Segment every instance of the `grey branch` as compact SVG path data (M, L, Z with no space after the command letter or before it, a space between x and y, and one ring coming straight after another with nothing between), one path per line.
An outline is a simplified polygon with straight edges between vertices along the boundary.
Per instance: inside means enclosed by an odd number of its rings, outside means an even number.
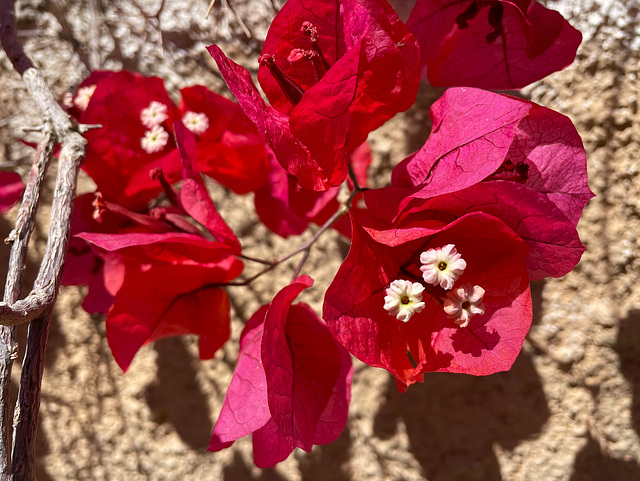
M0 305L0 438L0 480L35 480L35 445L45 347L53 308L57 295L68 244L70 225L78 171L86 155L86 141L54 98L41 72L33 64L23 50L17 36L13 0L0 0L0 41L15 69L22 77L26 88L43 113L44 119L43 138L39 146L15 228L6 240L12 244L9 270L3 301ZM58 170L51 212L51 220L46 249L36 280L30 293L23 300L18 300L22 275L24 270L28 243L33 227L44 177L57 141L61 144ZM9 461L9 386L12 363L16 356L17 350L13 326L31 320L15 415L12 457Z

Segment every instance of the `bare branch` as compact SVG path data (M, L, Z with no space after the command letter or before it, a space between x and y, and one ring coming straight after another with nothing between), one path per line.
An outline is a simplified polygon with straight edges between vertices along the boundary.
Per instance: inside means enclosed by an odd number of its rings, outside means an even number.
M44 356L50 320L58 290L67 249L71 218L78 171L86 155L86 141L75 128L70 118L57 103L41 72L35 68L17 39L13 0L0 0L0 40L15 69L21 74L28 92L43 112L45 120L44 137L39 147L16 226L8 238L13 243L6 289L0 308L0 324L10 325L31 320L27 342L28 346L24 361L18 404L15 409L14 442L11 466L8 455L8 398L11 369L17 350L12 327L0 327L0 407L2 411L0 418L0 429L3 441L0 445L0 479L34 480L35 444ZM51 223L45 253L34 285L29 295L21 301L17 300L20 290L21 275L24 268L28 240L33 228L40 190L47 166L56 142L61 144L58 173L51 212Z

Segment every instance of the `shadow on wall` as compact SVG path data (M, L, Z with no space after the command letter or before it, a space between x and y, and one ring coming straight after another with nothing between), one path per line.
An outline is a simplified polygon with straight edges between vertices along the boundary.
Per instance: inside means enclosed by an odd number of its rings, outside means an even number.
M189 352L182 339L174 337L157 340L153 347L158 352L157 361L158 370L156 380L149 386L146 396L146 401L153 415L153 420L159 424L166 422L170 423L184 442L193 450L204 451L208 445L213 427L212 420L212 414L208 408L207 397L201 390L196 378L197 372L198 359Z
M634 429L640 436L640 311L632 311L628 316L620 321L617 341L615 347L620 359L622 373L630 384L632 391L632 417Z
M425 477L430 481L502 481L497 459L492 448L496 442L507 449L513 449L521 441L539 433L550 414L543 392L540 379L530 359L525 353L521 353L510 371L485 377L436 373L426 374L424 385L418 384L412 386L403 394L398 394L395 381L390 380L386 395L386 402L375 417L374 432L382 439L394 436L399 418L404 421L413 454L423 468Z
M348 475L348 463L351 452L351 438L348 425L338 439L332 443L314 447L312 453L304 453L298 449L290 456L296 456L299 462L298 464L302 481L348 481L352 478ZM224 481L286 481L275 469L261 469L259 477L252 476L251 471L239 453L235 451L233 463L224 469Z
M640 466L633 460L629 461L619 460L608 457L603 453L600 446L597 441L589 437L586 445L577 455L575 463L575 469L570 481L638 481L640 478Z

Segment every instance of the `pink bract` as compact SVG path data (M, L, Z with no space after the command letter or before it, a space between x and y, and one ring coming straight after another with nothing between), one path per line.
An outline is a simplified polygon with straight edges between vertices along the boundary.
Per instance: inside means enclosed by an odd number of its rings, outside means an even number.
M491 89L519 89L554 72L562 69L572 63L582 37L557 11L549 10L534 0L500 0L488 1L466 0L418 0L407 23L408 28L417 38L420 44L423 73L432 85L445 87L467 86Z
M368 133L399 112L411 107L416 95L418 84L418 50L415 40L385 0L355 0L314 2L313 12L299 0L289 0L274 19L264 45L259 79L273 106L268 106L260 96L246 70L229 60L217 46L208 47L229 87L246 113L265 136L282 167L295 177L303 188L322 191L342 183L347 173L346 160L349 153L366 140ZM315 47L309 37L300 31L305 24L318 35ZM297 61L289 62L290 54L296 49L308 52Z
M583 208L593 195L587 184L586 158L580 137L567 117L531 102L470 88L448 89L432 108L433 127L431 135L421 150L401 162L393 171L391 187L364 192L367 205L376 216L392 225L414 209L418 211L440 211L448 221L475 210L485 211L500 218L520 234L530 244L529 265L531 278L537 279L547 276L562 276L571 270L579 260L584 248L579 241L575 228Z
M529 282L525 264L527 245L499 219L483 213L471 213L449 223L438 220L401 223L392 229L380 228L373 218L363 221L352 215L353 236L351 250L335 277L325 296L323 316L334 336L355 356L369 365L386 369L396 378L400 390L422 379L424 372L441 371L485 375L509 369L520 350L532 318ZM422 283L419 257L426 249L442 247L453 243L468 265L455 285L478 285L485 289L484 304L485 314L472 317L468 327L460 328L444 312L443 303L447 293L439 287L426 285L422 300L427 306L405 323L400 321L383 309L385 290L396 278Z
M231 445L235 440L248 434L253 433L254 461L258 467L270 467L285 459L296 446L309 451L313 444L323 444L334 441L340 435L346 423L350 394L352 367L349 355L333 338L318 316L305 303L291 304L301 291L312 285L313 281L307 276L301 276L278 293L270 305L264 306L248 321L241 338L238 362L208 449L218 451Z

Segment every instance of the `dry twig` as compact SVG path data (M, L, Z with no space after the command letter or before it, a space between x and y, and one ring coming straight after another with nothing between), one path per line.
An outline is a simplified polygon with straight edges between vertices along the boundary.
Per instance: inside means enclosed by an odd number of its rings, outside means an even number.
M23 50L17 36L13 0L0 0L0 41L15 69L22 77L27 90L44 114L43 138L39 146L15 227L7 239L12 245L9 269L3 301L0 306L0 430L2 437L0 444L0 480L35 480L35 442L45 347L54 304L56 299L67 249L71 215L78 171L86 153L86 141L73 125L70 118L57 103L40 71L33 64ZM29 238L33 229L39 197L47 167L52 157L54 145L59 142L61 146L58 172L51 212L51 225L45 252L33 289L24 299L18 300ZM29 321L30 324L17 404L14 411L13 452L9 460L9 386L12 363L18 353L13 326Z

